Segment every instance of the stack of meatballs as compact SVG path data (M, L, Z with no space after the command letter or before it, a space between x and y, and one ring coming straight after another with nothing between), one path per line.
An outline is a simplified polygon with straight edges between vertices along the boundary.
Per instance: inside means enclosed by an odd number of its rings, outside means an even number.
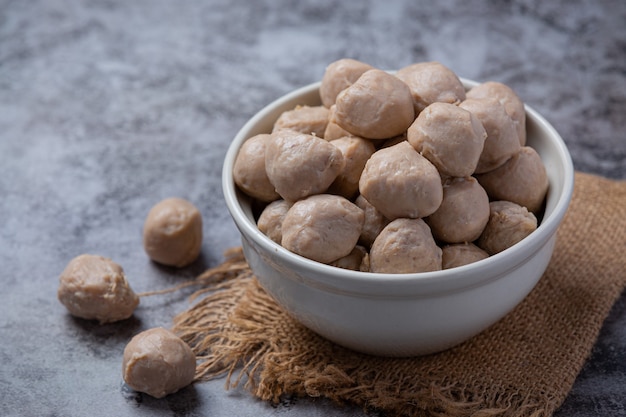
M232 173L238 188L261 205L256 225L272 240L298 255L326 264L359 271L381 273L417 273L458 267L487 258L519 242L535 230L544 206L548 183L545 167L538 153L526 144L526 115L523 103L512 89L500 82L485 82L467 91L456 74L439 62L416 63L391 73L353 59L340 59L327 67L320 85L321 106L301 105L280 115L270 132L250 137L240 148Z

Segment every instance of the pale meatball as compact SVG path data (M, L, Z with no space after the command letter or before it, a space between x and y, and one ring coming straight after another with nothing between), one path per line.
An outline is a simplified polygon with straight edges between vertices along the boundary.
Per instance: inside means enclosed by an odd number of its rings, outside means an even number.
M335 121L336 106L334 105L330 107L327 125L324 134L324 139L330 141L343 137L348 136L353 136L352 134L338 125Z
M190 347L180 338L168 330L159 327L144 331L134 336L126 346L123 353L123 362L122 367L124 380L128 386L137 391L142 392L157 398L161 398L176 392L192 383L195 376L196 364L196 357Z
M532 233L537 227L537 220L535 216L524 207L509 201L495 201L490 203L490 218L482 234L476 242L477 246L484 250L491 255L497 254L514 245Z
M359 189L361 194L388 219L392 220L399 217L416 218L426 217L435 212L441 203L443 196L441 178L435 166L417 152L409 143L405 141L391 147L377 150L367 162L359 182Z
M520 145L515 125L513 120L506 112L503 105L498 101L494 99L467 99L458 106L469 111L479 119L487 133L487 137L475 171L478 174L490 171L502 165L510 158L520 150Z
M187 266L197 259L201 251L203 235L202 226L202 218L199 210L190 202L181 198L168 198L158 203L151 208L144 223L143 232L143 242L145 251L151 260L164 265L179 267Z
M246 140L241 147L236 157L233 169L233 178L236 185L248 195L263 202L268 202L276 200L280 197L267 177L265 165L265 155L266 145L270 139L270 134L259 134Z
M438 62L424 62L410 65L399 70L395 75L409 86L413 98L414 104L415 114L418 114L431 104L437 102L442 102L452 104L458 104L465 99L465 89L461 81L455 73L445 66Z
M370 271L377 273L414 273L441 270L442 266L441 249L436 245L428 225L421 219L415 219L399 218L389 223L375 240L370 251Z
M442 263L443 269L449 269L469 264L488 258L489 254L472 243L461 243L457 244L453 244L442 247Z
M472 242L479 237L488 221L490 212L488 195L475 178L470 177L466 178L447 178L443 184L443 199L439 208L426 219L435 238L448 243Z
M356 245L362 229L364 217L363 211L344 197L326 194L318 194L296 202L288 211L283 221L282 228L282 246L291 251L304 257L323 263L329 263L348 255Z
M362 246L356 245L352 251L348 255L341 258L331 263L329 265L345 269L364 272L369 272L369 254L367 250Z
M258 218L257 225L260 231L276 243L280 244L282 239L282 223L287 212L292 205L289 201L282 200L276 200L265 207Z
M370 248L376 237L390 221L363 196L359 195L355 200L355 204L364 211L364 222L359 242L368 248Z
M344 58L334 62L328 65L322 78L320 88L320 96L322 103L325 107L330 108L335 102L336 98L339 93L353 84L365 72L374 68L370 65L353 59Z
M546 169L538 153L532 147L522 147L518 152L500 167L484 174L475 175L492 200L508 200L523 206L533 213L537 213L541 210L549 185Z
M273 131L284 129L289 129L323 138L328 123L329 115L329 109L323 106L297 106L296 108L282 113L276 121L273 127Z
M274 132L267 146L265 156L265 164L268 177L278 193L284 200L295 201L310 195L325 192L344 167L344 159L340 149L323 139L310 135L287 130Z
M509 116L513 119L518 136L520 146L525 146L526 142L526 116L524 104L518 95L508 86L499 82L490 81L481 84L469 90L466 94L466 98L470 99L479 99L492 98L497 100L504 105L505 110Z
M387 139L401 134L410 126L415 118L411 93L408 86L398 78L384 71L374 69L366 72L353 84L337 96L336 105L335 122L341 127L354 135L370 139Z
M110 259L98 255L83 254L71 260L60 276L60 281L57 294L59 300L73 316L90 320L98 320L101 324L119 321L130 317L139 303L139 298L134 292L127 281L122 267Z
M343 169L328 189L329 193L341 195L349 199L353 199L359 192L359 180L363 170L367 161L376 150L371 141L358 137L343 137L329 142L339 148L343 155L345 163Z
M452 104L444 103L433 103L421 112L407 132L407 140L414 148L435 165L442 175L457 177L469 177L475 170L482 152L487 133L478 118L468 111Z

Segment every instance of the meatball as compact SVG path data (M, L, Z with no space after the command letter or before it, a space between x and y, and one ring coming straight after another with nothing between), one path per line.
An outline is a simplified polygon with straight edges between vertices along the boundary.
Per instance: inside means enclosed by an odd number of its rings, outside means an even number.
M331 263L330 265L337 267L356 271L367 272L369 271L369 255L366 249L362 246L356 245L352 251L348 255L341 258Z
M514 202L525 207L533 213L537 213L541 210L549 185L546 169L538 153L532 147L522 147L518 152L500 167L485 174L475 175L492 200L505 200Z
M346 58L334 62L328 65L322 78L320 88L320 97L322 102L325 107L330 108L335 102L336 98L339 93L353 84L364 72L375 68L370 65L353 59Z
M395 75L408 85L413 98L415 113L417 115L432 103L441 102L452 104L458 104L465 99L465 89L462 83L456 74L451 70L438 62L423 62L410 65L399 70Z
M189 201L179 198L168 198L160 202L151 208L144 223L143 234L143 241L145 252L154 261L166 265L178 267L183 267L188 265L198 258L201 250L203 237L202 226L202 218L198 209Z
M499 82L490 81L481 84L470 89L466 94L466 98L477 99L494 98L504 105L505 110L513 120L518 136L520 146L525 146L526 142L526 116L524 104L518 95L508 86Z
M282 223L287 212L291 206L290 202L280 199L282 200L276 200L265 207L258 218L257 225L260 231L276 243L280 244L282 239Z
M330 141L343 137L348 136L353 136L351 133L342 128L336 123L333 121L335 120L336 106L334 105L330 107L327 125L324 134L324 139Z
M323 139L310 135L287 130L282 130L272 134L266 148L265 159L266 172L270 181L274 186L279 195L284 199L290 201L295 201L310 195L325 192L330 185L344 168L344 159L340 149Z
M282 226L282 246L291 251L304 257L323 263L329 263L348 255L356 245L362 229L364 218L363 211L344 197L326 194L317 194L295 202L285 216Z
M427 222L430 227L435 238L448 243L472 242L479 237L488 221L490 212L488 195L475 178L470 177L466 178L447 178L443 184L443 201L437 210L427 218Z
M392 221L381 232L374 242L370 251L370 271L378 273L412 273L434 271L442 269L441 249L436 245L428 225L421 219L414 219L400 218Z
M129 285L123 271L122 267L110 259L98 255L83 254L72 259L68 264L60 276L60 281L57 295L59 300L73 316L90 320L98 320L101 324L114 322L129 318L139 303L139 298Z
M154 328L142 332L134 336L126 346L123 353L123 378L127 385L137 391L145 393L157 398L161 398L169 394L174 393L190 384L195 377L196 361L195 355L189 346L181 339L171 332L163 328Z
M411 93L408 86L398 78L384 71L374 69L366 72L353 84L338 95L336 101L336 110L334 122L341 127L354 135L370 139L386 139L403 133L414 120L414 112Z
M473 263L486 258L489 257L489 254L472 243L460 243L458 244L453 244L442 247L442 263L443 269L449 269Z
M265 162L265 157L266 145L270 139L270 134L259 134L246 140L241 147L235 160L233 171L233 178L236 185L248 195L263 202L270 202L280 198L274 187L271 183L266 173Z
M358 137L343 137L329 142L339 148L343 155L345 163L344 168L339 174L328 190L329 193L341 195L349 199L353 198L358 194L359 188L359 180L365 165L367 161L376 150L371 141Z
M492 170L502 165L510 158L520 150L520 144L514 122L506 112L503 105L495 99L467 99L458 106L469 111L479 119L487 133L485 143L476 168L474 173L484 173Z
M471 175L475 170L482 152L487 133L478 118L468 111L452 104L444 103L433 103L422 111L407 131L407 140L414 148L435 165L442 175L457 177L466 177Z
M436 168L425 158L415 151L409 143L402 142L396 145L376 151L367 162L359 182L359 189L361 194L386 217L391 220L399 217L416 218L425 217L435 212L441 203L443 196L441 178Z
M491 255L501 252L519 242L533 232L537 227L537 220L535 216L524 207L509 201L495 201L490 203L490 218L483 232L475 244L479 247Z
M273 131L284 129L289 129L323 138L328 123L329 115L329 109L323 106L297 106L296 108L282 113L276 121L273 127Z
M359 242L368 248L371 246L375 239L382 230L390 221L379 210L366 200L364 196L360 195L355 199L355 204L364 211L364 222Z

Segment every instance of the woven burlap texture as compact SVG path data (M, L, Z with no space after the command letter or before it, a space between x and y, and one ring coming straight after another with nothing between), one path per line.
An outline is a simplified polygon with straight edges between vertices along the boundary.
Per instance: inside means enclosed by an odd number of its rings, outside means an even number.
M173 329L190 344L198 356L197 381L226 375L226 388L243 385L260 399L276 402L284 395L325 397L340 403L354 403L370 410L380 410L391 416L550 416L562 403L590 352L605 318L626 285L626 183L576 172L573 200L559 232L553 257L543 277L525 300L500 321L479 335L452 349L428 356L402 359L377 357L357 353L333 344L300 325L283 312L262 289L248 267L239 249L229 252L224 263L200 276L203 288L194 294L192 307L175 318Z

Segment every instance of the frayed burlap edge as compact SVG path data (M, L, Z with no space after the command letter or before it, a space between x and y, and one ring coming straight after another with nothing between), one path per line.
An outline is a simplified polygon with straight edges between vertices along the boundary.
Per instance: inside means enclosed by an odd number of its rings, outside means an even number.
M401 416L470 416L474 417L505 416L509 417L528 416L535 417L548 416L555 405L545 407L514 387L465 385L443 379L441 385L426 382L419 384L412 375L388 374L389 365L398 368L398 363L409 359L375 357L354 352L335 345L292 321L268 296L250 271L240 250L236 249L227 253L227 260L219 267L206 272L201 278L207 286L193 295L194 299L206 294L202 300L174 319L174 331L194 349L199 362L195 380L202 381L226 375L225 389L231 389L241 385L261 400L278 403L283 395L325 397L339 404L350 403L360 405L366 410L389 410ZM284 345L285 341L273 328L286 320L294 338L300 340L300 344L292 349ZM329 363L328 358L334 356L341 359L341 367ZM352 374L359 375L358 381ZM304 351L301 346L310 347Z

